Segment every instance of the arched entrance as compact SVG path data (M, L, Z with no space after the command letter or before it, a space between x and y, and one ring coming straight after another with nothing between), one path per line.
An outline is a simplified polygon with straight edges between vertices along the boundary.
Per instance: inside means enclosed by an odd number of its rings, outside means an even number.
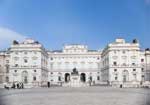
M65 73L65 82L69 82L70 80L70 74L69 73Z
M28 83L28 72L27 71L23 71L22 74L22 79L23 83Z
M86 82L86 74L85 73L81 73L80 76L81 83L82 82Z

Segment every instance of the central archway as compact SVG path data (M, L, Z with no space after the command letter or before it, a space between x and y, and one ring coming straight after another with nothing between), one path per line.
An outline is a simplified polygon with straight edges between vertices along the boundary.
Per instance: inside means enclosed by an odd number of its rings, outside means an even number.
M81 83L82 82L86 82L86 74L85 73L81 73L80 76Z
M70 80L70 74L69 73L65 73L65 82L69 82Z

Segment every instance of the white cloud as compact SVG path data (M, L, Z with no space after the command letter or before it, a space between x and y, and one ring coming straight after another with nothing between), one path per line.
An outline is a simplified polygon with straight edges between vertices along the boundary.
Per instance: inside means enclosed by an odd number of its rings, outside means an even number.
M0 27L0 48L1 50L9 47L11 44L13 40L21 41L25 39L26 37L27 39L27 37L16 32L10 29L2 27Z

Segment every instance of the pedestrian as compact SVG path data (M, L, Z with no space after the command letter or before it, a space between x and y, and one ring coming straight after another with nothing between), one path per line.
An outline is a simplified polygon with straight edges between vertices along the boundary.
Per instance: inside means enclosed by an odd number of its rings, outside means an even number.
M48 89L50 86L50 82L47 82Z
M19 83L17 83L17 89L19 89Z

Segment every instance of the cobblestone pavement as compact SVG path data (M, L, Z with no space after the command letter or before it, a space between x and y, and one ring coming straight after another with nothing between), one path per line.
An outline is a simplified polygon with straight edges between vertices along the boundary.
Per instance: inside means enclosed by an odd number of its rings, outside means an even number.
M150 89L143 89L131 88L127 88L119 89L121 88L103 87L90 87L70 88L58 87L55 87L51 88L38 88L34 89L12 90L8 90L0 89L0 105L150 105Z

